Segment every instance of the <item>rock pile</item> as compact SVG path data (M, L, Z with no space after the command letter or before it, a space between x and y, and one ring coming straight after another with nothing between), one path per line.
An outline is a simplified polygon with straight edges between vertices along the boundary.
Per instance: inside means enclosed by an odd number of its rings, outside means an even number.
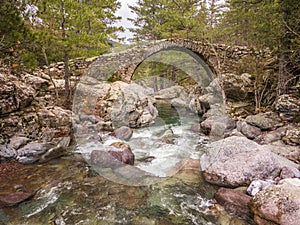
M59 146L63 153L70 142L71 136L72 112L57 106L48 106L47 97L46 93L50 93L50 82L46 79L28 74L21 74L19 77L14 75L7 68L2 68L0 72L0 94L1 98L0 103L0 160L9 159L15 159L23 163L31 163L37 161L50 150Z

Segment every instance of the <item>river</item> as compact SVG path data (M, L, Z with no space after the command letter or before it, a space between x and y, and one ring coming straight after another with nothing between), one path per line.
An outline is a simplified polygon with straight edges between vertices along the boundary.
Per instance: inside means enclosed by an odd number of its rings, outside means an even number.
M36 193L33 198L13 207L0 209L0 224L26 225L45 224L74 225L85 224L114 225L119 224L126 225L179 224L186 225L245 224L241 220L229 216L213 201L213 196L217 188L205 182L200 174L198 157L201 153L201 146L205 143L206 139L195 134L190 131L190 126L199 120L198 116L186 111L179 111L163 105L157 105L160 115L156 122L150 126L134 130L132 138L128 141L136 157L136 167L153 175L153 180L145 186L131 179L130 183L122 184L122 180L110 173L101 173L87 163L86 156L94 149L100 149L112 143L119 140L108 135L104 139L104 144L98 145L87 143L83 146L79 146L73 154L39 165L25 165L17 172L15 178L7 178L7 191L19 187L23 190ZM173 131L174 144L164 143L161 139L165 132ZM153 160L149 162L144 162L140 160L151 156Z

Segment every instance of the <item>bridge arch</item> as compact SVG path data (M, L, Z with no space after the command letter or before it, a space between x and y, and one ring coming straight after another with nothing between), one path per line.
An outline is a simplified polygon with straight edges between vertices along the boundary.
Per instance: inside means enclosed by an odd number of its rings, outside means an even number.
M193 48L189 42L176 42L167 40L163 40L140 45L139 45L124 51L114 52L100 56L90 67L91 68L91 72L90 76L102 81L107 80L120 80L125 82L130 83L133 75L137 68L147 59L154 55L164 51L176 51L183 52L194 59L205 71L207 77L210 81L217 77L217 70L214 65L210 62L209 58L209 54L206 53L206 47L208 46Z
M203 59L203 57L196 53L186 48L179 46L170 46L172 47L163 48L157 52L153 52L142 61L136 65L132 72L131 76L128 80L132 80L136 70L146 61L150 61L158 63L161 63L174 66L174 67L183 71L191 78L198 83L203 83L206 87L215 77L211 69ZM192 70L186 67L190 67L195 68ZM168 57L172 57L172 59L167 59Z

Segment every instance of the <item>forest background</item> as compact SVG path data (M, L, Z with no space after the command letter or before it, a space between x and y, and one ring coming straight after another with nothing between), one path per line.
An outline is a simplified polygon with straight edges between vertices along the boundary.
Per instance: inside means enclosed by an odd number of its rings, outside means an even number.
M169 1L164 0L138 0L136 4L129 6L134 16L128 19L135 25L131 30L133 37L130 43L137 43L147 40L157 40L171 38L181 38L204 41L210 43L222 43L228 45L243 45L258 49L270 49L277 58L276 67L278 71L275 91L277 96L287 93L290 86L299 80L300 68L300 4L298 0L176 0ZM125 29L114 24L122 18L116 16L116 12L120 7L120 2L113 0L25 0L0 0L0 64L11 67L14 71L31 70L41 66L60 61L64 61L65 75L65 105L70 104L69 72L68 60L72 58L97 56L109 51L114 45L121 45L122 40L118 39L117 33Z

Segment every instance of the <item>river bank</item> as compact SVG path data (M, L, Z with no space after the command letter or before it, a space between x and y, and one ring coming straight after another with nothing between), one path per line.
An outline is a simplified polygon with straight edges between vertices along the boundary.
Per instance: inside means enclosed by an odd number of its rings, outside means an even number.
M4 68L1 72L1 142L0 146L1 168L1 221L5 224L94 224L210 224L250 224L255 222L261 224L271 220L273 224L292 224L297 221L298 205L297 199L299 162L299 123L296 119L299 114L299 99L294 95L282 96L275 105L276 111L249 115L248 106L237 101L227 102L227 114L219 114L218 107L207 107L210 98L195 92L191 99L199 99L200 105L185 101L191 93L185 93L178 87L167 89L150 97L143 91L136 93L127 90L136 90L141 87L131 88L126 84L120 82L103 86L95 104L99 117L91 116L87 106L80 115L55 104L55 92L49 78L45 73L16 75ZM156 173L164 179L159 182L155 181L149 186L138 187L116 183L101 177L86 159L74 152L80 140L94 144L98 150L103 146L107 146L116 141L129 144L136 158L135 166ZM166 99L173 99L167 104L175 109L178 118L169 122L160 115L154 103ZM253 180L270 180L276 182L253 197L246 190ZM110 111L110 107L117 107L111 101L117 101L123 90L136 101L118 105L125 110ZM160 169L156 167L171 160L173 155L179 156L180 148L187 150L191 147L191 153L172 161L171 166ZM157 117L162 120L156 122L163 128L156 131L152 129L150 133L138 130L141 125L147 128ZM270 205L279 212L275 215L263 211L264 207ZM281 195L268 199L264 197L278 191ZM121 126L127 126L125 134L116 130ZM139 112L134 118L128 116L132 111ZM283 206L279 204L288 196L290 198ZM84 93L92 92L91 86L87 86ZM128 124L113 125L116 121L120 124L126 120ZM181 125L190 125L183 132ZM125 112L110 117L113 112ZM164 162L160 157L165 150ZM195 121L187 117L190 112ZM60 92L63 93L63 87L58 85ZM144 159L152 159L146 165ZM206 116L198 117L199 111ZM187 122L176 124L178 121L183 122L186 117ZM136 106L127 111L129 105ZM105 118L117 118L114 121ZM178 105L185 110L178 110ZM156 154L154 149L161 149ZM293 222L286 218L294 218ZM61 83L57 78L56 83ZM167 154L170 149L172 154ZM225 211L234 215L230 216ZM191 141L193 137L197 140Z

